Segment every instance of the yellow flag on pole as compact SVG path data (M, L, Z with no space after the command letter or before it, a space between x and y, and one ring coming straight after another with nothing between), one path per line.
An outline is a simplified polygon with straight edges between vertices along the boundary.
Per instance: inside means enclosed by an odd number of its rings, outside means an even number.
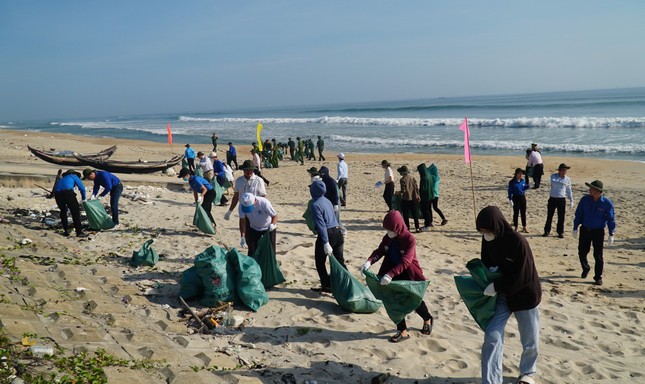
M261 131L263 127L261 123L258 123L257 128L257 134L256 132L258 147L259 151L262 151L263 147L262 148Z

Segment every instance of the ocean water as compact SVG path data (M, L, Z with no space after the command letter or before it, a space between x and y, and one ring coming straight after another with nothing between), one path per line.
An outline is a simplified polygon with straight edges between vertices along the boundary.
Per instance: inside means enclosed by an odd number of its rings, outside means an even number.
M167 142L166 125L170 122L176 151L182 151L184 143L191 143L195 148L210 150L210 136L214 131L219 137L219 143L249 144L255 140L258 121L263 123L262 138L286 142L289 137L316 138L317 134L324 138L328 153L340 151L372 153L463 153L463 134L458 128L464 117L468 118L471 135L471 149L473 157L489 154L522 156L531 143L538 143L544 155L584 156L639 161L645 161L645 88L473 97L454 97L399 101L337 104L276 108L193 112L46 121L0 122L0 128L107 137L139 139Z

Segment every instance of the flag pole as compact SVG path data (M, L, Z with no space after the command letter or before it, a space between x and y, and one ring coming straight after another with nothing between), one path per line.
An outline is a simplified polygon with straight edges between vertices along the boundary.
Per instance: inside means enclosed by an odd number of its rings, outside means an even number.
M473 175L472 164L472 160L469 164L470 168L471 187L472 192L473 204L473 211L475 219L476 219L477 216L476 211L475 197L474 186Z
M469 130L467 117L465 117L464 122L460 125L459 129L464 132L464 161L469 164L470 172L471 184L471 188L473 200L473 212L476 220L477 213L476 215L476 208L474 186L474 180L472 168L472 160L470 150L470 144L469 142L470 138L470 134Z

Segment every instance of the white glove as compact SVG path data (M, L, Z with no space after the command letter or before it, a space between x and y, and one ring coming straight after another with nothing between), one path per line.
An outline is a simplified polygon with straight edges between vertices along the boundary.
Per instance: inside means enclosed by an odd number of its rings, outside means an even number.
M247 248L247 243L245 237L241 237L240 242L240 248Z
M97 197L95 195L91 195L89 199L89 200L93 200Z
M574 229L572 233L573 238L576 239L578 238L578 230L576 229Z
M375 183L375 188L380 188L383 184L383 182L381 181L379 181Z
M574 203L573 199L570 203L570 207L573 208L574 207Z
M371 267L371 263L370 261L366 261L360 268L360 272L364 272L370 268Z
M379 284L382 285L387 285L391 283L392 279L388 274L385 274L380 280Z
M513 201L511 200L513 199L510 199L508 200L511 207L515 206L514 205Z
M198 195L197 199L197 203L202 203L203 199L203 196L202 195Z
M339 212L339 207L338 205L334 205L333 208L335 213Z
M325 244L324 242L323 248L325 255L328 255L333 254L333 250L331 246L327 241Z
M269 229L268 229L271 233L271 231L275 231L276 227L277 229L277 224L270 223L272 224L269 225Z
M229 210L225 213L224 218L224 219L228 221L229 219L230 221L230 217L232 213L232 212L233 211Z
M483 293L484 293L484 295L492 297L496 296L497 293L494 286L494 283L490 283L485 289Z
M102 200L104 196L99 195L99 196L96 197L96 200L97 198L100 202Z
M611 246L614 242L614 235L609 235L608 239L607 240L607 246Z

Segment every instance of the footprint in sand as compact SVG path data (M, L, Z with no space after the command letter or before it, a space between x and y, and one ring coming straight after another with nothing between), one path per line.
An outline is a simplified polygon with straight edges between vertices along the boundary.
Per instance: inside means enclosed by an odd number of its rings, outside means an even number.
M461 360L453 359L451 359L446 361L445 366L451 373L454 373L462 370L467 368L469 366L468 365L465 361Z
M436 340L432 339L423 338L421 342L420 343L432 352L444 352L448 349L442 345L442 343Z

